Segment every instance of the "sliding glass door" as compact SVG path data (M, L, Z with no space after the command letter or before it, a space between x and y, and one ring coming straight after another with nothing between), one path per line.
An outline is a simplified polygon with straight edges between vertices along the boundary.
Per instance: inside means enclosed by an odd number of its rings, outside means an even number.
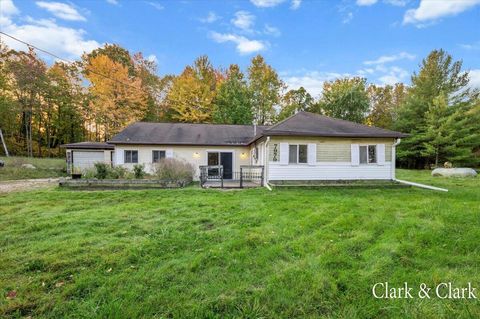
M223 165L223 179L233 179L233 152L208 152L207 157L207 165L212 166L219 165ZM208 171L208 176L213 177L218 176L220 179L218 168L210 168Z

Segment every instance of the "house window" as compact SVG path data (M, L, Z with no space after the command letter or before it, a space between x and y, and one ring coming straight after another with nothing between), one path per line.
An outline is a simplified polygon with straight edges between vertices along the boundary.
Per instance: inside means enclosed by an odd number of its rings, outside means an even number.
M301 163L307 163L308 159L307 158L307 145L299 145L299 151L298 162Z
M291 145L293 144L289 145L289 164L296 164L301 163L301 164L309 162L308 161L308 156L307 145Z
M134 150L126 150L124 151L125 163L138 163L138 151Z
M377 163L376 152L376 145L364 145L359 147L360 164L372 164Z
M153 163L157 163L161 161L159 160L166 158L166 151L162 150L153 150L152 153L152 161Z

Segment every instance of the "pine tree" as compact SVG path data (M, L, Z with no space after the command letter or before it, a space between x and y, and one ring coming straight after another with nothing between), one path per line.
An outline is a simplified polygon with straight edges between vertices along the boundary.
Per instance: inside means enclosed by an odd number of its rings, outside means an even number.
M444 143L443 139L446 134L445 130L451 130L453 124L444 127L448 121L444 118L458 114L457 110L462 103L470 104L472 99L472 93L468 86L469 82L468 73L461 70L462 61L454 61L451 55L442 50L434 50L422 61L419 73L414 73L412 77L412 86L406 99L399 111L398 119L395 124L396 129L411 135L399 145L397 155L400 162L409 167L423 168L433 163L437 163L449 156L454 150L450 147L449 152L439 147ZM453 135L450 136L448 143L453 143ZM457 134L455 138L463 139Z

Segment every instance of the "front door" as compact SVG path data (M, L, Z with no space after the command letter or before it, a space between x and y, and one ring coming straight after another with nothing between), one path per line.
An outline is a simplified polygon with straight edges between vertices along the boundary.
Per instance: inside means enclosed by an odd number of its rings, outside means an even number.
M232 164L232 153L228 152L221 152L220 155L220 162L223 167L223 178L226 179L232 179L233 175Z
M208 166L223 165L223 179L233 179L233 154L230 152L208 152L207 160ZM208 176L212 178L219 178L219 173L217 168L209 168L208 172Z

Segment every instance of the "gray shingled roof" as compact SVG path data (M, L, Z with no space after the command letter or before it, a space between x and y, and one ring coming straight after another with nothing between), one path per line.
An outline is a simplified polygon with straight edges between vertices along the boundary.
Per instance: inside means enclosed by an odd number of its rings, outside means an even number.
M114 149L114 145L106 143L100 142L78 142L80 143L75 143L65 144L61 145L62 148L73 149L105 149L112 150Z
M406 134L379 128L360 124L348 121L337 119L321 115L302 111L273 126L270 127L263 132L263 136L272 135L278 136L281 135L310 136L335 137L378 137L399 138L409 136Z
M117 144L152 144L175 145L210 145L214 146L227 145L246 145L254 136L254 125L230 125L208 124L167 123L156 123L138 122L129 126L112 138L108 143ZM266 126L257 126L257 134L264 130Z
M264 136L307 136L340 137L384 137L393 138L406 137L406 134L364 125L307 112L300 112L273 126L258 126L254 135L254 125L229 125L207 124L165 123L158 123L138 122L129 126L112 138L108 143L115 144L142 144L175 145L247 145Z

